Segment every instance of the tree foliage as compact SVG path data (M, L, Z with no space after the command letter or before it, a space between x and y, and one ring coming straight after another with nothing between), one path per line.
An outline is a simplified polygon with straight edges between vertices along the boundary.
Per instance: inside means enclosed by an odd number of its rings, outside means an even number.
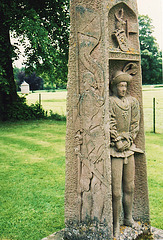
M25 47L26 67L29 72L36 72L40 74L44 73L48 74L50 81L55 82L57 78L62 79L66 79L67 75L68 44L68 28L69 24L68 1L69 0L9 0L1 0L0 3L0 76L0 109L1 111L0 116L4 112L7 107L7 104L11 104L17 99L16 86L14 80L12 61L18 57L18 45L21 44ZM11 31L15 37L19 37L19 43L12 46L10 42L10 35Z
M162 80L162 53L163 52L159 51L158 45L155 38L153 36L153 31L152 20L146 15L139 15L139 38L140 42L141 56L142 72L143 84L156 84L163 83Z

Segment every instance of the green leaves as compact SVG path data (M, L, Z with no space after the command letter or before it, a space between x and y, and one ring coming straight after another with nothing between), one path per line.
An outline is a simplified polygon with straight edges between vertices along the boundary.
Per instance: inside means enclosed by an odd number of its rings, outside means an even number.
M50 77L52 82L56 81L64 76L66 81L67 70L68 50L68 33L69 17L68 10L66 5L68 1L58 1L50 0L48 1L42 1L41 6L37 1L34 3L28 0L28 6L32 7L27 11L20 24L19 23L19 28L23 34L29 41L28 47L25 47L25 54L27 58L26 64L28 71L34 71L34 70L40 74L46 72ZM62 69L62 72L59 70Z
M69 23L68 0L60 0L62 1L54 0L43 1L21 0L12 0L8 1L2 0L0 4L4 16L3 21L4 19L3 25L7 25L9 29L13 33L15 37L20 37L19 40L19 46L23 45L25 49L25 53L24 54L26 58L25 63L27 71L30 72L36 71L37 73L41 74L45 72L50 76L53 82L63 77L66 82L67 76L68 46ZM14 44L14 46L12 49L12 57L16 58L16 51L18 44Z
M46 75L46 79L52 84L56 84L57 81L67 83L68 42L69 28L69 23L68 0L34 0L1 0L0 3L0 75L1 78L0 83L1 88L0 90L1 94L0 99L0 111L6 108L7 104L11 104L17 99L16 88L13 74L12 61L18 58L20 53L18 49L19 46L23 46L24 50L26 71L29 73L35 72L39 75ZM9 34L12 32L15 37L18 38L18 42L11 46Z
M152 35L154 27L152 25L152 20L146 15L147 16L141 15L139 15L139 35L141 54L142 73L143 79L143 84L157 84L162 83L162 61L161 59L162 55L161 51L159 51L158 45L155 38Z

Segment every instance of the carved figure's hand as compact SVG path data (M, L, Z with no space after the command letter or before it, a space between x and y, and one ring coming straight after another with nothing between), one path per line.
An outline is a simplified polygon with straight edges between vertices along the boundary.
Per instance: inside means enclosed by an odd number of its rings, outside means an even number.
M133 141L132 140L131 134L129 132L125 132L121 134L122 139L124 139L128 141L129 142Z
M110 133L112 139L116 140L118 137L117 131L115 130L111 130Z
M118 151L121 151L122 147L123 149L123 144L121 140L119 142L118 140L115 144L116 147Z
M121 141L117 141L116 144L115 144L118 151L122 152L126 150L128 150L131 145L130 141L128 141L124 140L126 141L119 140Z

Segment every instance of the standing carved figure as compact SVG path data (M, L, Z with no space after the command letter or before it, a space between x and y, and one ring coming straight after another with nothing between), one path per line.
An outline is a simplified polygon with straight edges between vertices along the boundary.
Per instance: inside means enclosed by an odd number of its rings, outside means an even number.
M139 130L139 118L140 113L138 100L135 98L127 94L127 89L128 85L132 78L133 77L129 74L121 71L117 71L111 83L111 89L114 95L110 97L110 123L111 145L111 159L112 181L113 210L113 229L114 237L118 238L120 231L120 227L119 218L121 214L122 202L123 202L124 220L124 225L132 227L134 223L132 216L132 210L134 190L134 180L135 170L134 153L137 152L141 153L141 150L137 148L134 143L134 139L135 139ZM123 201L121 199L122 197L123 194Z

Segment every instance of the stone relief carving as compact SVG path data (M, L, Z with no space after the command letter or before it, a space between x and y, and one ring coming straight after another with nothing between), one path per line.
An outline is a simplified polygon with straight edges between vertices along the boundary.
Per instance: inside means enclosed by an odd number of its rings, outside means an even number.
M96 199L98 194L100 197L102 193L101 184L107 185L105 183L105 179L103 179L103 166L104 140L103 131L101 127L102 114L104 101L100 95L99 90L96 85L92 73L86 72L83 77L84 86L84 90L80 98L79 107L80 111L80 115L83 116L81 120L83 128L83 131L78 131L76 137L78 140L78 144L76 148L80 164L80 171L79 182L81 198L81 216L83 220L87 215L101 219L102 211L102 206L101 209L94 199L95 197ZM98 198L102 205L103 200ZM98 189L98 191L95 191L95 188ZM97 207L100 209L97 211ZM78 150L80 146L80 151ZM96 208L96 211L93 210ZM94 205L97 204L97 206Z
M135 63L129 62L131 63L125 64L127 65L123 68L123 72L127 73L131 75L132 75L132 76L137 74L138 68L137 64Z
M113 239L112 205L111 164L113 157L109 157L110 152L114 150L118 154L124 154L120 161L118 157L113 158L118 161L117 167L114 163L112 166L112 172L119 167L125 169L123 172L118 170L116 176L121 178L123 174L130 176L131 172L131 188L130 195L132 195L133 185L133 171L126 170L132 168L133 160L133 156L136 163L135 173L134 200L132 216L135 221L140 221L149 224L149 212L147 182L146 165L145 154L133 154L130 156L126 155L129 151L133 152L138 151L137 147L145 148L144 139L143 116L141 88L140 53L138 38L137 5L135 0L120 0L102 1L98 0L92 1L86 0L82 1L79 0L70 2L71 26L69 64L69 80L67 104L67 122L66 155L66 178L65 205L66 231L65 238L70 239ZM131 124L131 114L137 112L135 107L132 112L130 110L132 97L126 94L130 93L140 101L141 114L140 129L138 134L135 139L125 132L118 138L109 145L110 126L109 107L110 94L107 92L108 86L108 77L111 82L112 74L118 70L122 73L135 74L132 81L130 88L125 95L124 102L121 108L122 99L118 99L115 103L116 107L122 111L121 119L123 123L127 125L128 119ZM122 227L121 230L120 238L135 238L141 234L142 230L146 232L146 226L140 230ZM119 29L124 33L124 37L127 38L127 48L122 45L121 49L114 33ZM116 188L114 199L118 201L122 206L122 196L119 190L122 186L122 181L120 181L120 187ZM116 219L114 216L114 235L119 233L118 224L116 228ZM123 177L123 192L128 188ZM125 208L125 204L128 194L124 198L124 205L125 211L130 208ZM125 151L116 151L117 149L122 150L124 147ZM117 98L113 93L112 99ZM127 217L125 217L125 224L127 224ZM133 146L134 142L138 147Z
M114 237L119 240L120 228L119 218L121 214L122 202L122 190L123 192L123 201L124 221L124 225L134 227L136 223L134 221L132 217L132 211L134 188L135 167L134 158L134 153L143 153L143 151L135 146L134 141L139 131L139 120L140 116L139 103L137 99L127 94L127 89L128 85L132 79L132 75L135 75L137 72L137 63L129 63L124 67L123 71L121 70L116 71L113 78L111 82L111 89L113 94L110 98L110 124L111 146L111 158L112 180L113 211L113 229Z
M104 175L104 164L103 157L105 144L104 143L104 132L102 128L104 98L104 75L103 70L100 64L91 54L96 50L100 43L101 33L100 16L91 10L81 7L77 7L78 29L79 62L81 61L83 65L83 73L80 77L80 86L79 98L78 117L80 120L81 129L77 130L76 138L76 146L75 150L78 160L79 167L78 168L78 191L80 210L80 220L84 220L87 216L92 218L96 218L101 221L104 207L103 191L107 184Z
M124 12L123 8L117 13L115 13L115 32L114 30L113 35L116 39L118 43L119 47L122 51L129 51L128 36L127 21L128 20L124 21Z
M125 53L125 52L130 53L134 53L138 51L138 43L135 37L138 33L136 16L135 15L132 11L126 4L120 3L121 4L117 4L110 12L109 15L112 19L114 16L114 21L112 21L112 24L115 26L111 26L112 31L111 35L112 37L111 41L116 48Z
M79 54L79 58L82 63L87 70L94 75L96 87L100 92L101 98L103 95L103 84L104 76L103 71L101 66L92 56L93 50L94 52L100 42L101 36L101 29L100 16L92 10L81 7L77 7L78 25L78 36Z

